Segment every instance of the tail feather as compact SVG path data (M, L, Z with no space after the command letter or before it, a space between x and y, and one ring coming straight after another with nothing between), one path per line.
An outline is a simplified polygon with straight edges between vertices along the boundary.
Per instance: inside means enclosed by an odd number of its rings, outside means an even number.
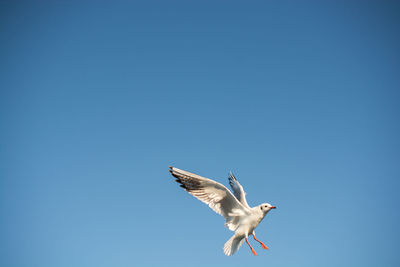
M224 252L227 256L231 256L232 255L240 248L244 241L244 237L242 236L233 235L225 244L224 247Z

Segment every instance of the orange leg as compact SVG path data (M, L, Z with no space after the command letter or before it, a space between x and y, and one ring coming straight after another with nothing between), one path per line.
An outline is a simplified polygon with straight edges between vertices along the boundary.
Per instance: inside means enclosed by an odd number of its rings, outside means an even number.
M255 237L254 233L253 236L253 237L256 241L260 243L263 249L270 249L268 247Z
M257 254L253 248L248 241L248 240L249 239L245 238L246 242L249 246L252 252L256 257L257 255Z

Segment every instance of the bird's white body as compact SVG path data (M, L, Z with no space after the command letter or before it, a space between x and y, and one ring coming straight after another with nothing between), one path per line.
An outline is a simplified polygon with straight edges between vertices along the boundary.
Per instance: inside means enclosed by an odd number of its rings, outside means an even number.
M248 236L252 234L254 230L262 220L265 216L266 214L261 211L259 207L253 207L255 208L251 208L251 215L246 216L240 219L240 223L235 231L235 235L241 234L242 235Z
M233 194L223 185L212 180L195 174L172 167L170 167L170 171L173 176L177 178L177 182L188 192L206 204L216 212L224 217L226 221L225 226L230 230L236 233L224 244L224 253L229 256L233 255L240 247L246 239L254 255L258 255L250 245L247 240L248 236L253 235L254 239L260 243L264 249L268 249L265 245L255 237L254 230L270 210L276 208L267 203L251 208L247 203L243 188L231 172L229 182L233 190Z

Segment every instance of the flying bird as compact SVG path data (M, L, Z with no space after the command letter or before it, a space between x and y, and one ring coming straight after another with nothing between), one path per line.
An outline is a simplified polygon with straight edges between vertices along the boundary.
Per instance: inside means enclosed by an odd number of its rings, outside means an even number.
M213 180L173 167L169 167L172 175L176 178L176 182L180 183L182 188L195 197L206 204L217 213L223 216L226 219L225 226L235 234L225 243L223 250L227 256L231 256L240 248L245 240L253 254L258 255L248 241L248 238L251 234L255 240L260 243L264 250L269 248L256 238L254 230L270 210L277 208L268 203L264 203L255 207L251 208L246 201L246 194L241 185L231 171L229 175L229 183L232 188L233 193L223 185Z

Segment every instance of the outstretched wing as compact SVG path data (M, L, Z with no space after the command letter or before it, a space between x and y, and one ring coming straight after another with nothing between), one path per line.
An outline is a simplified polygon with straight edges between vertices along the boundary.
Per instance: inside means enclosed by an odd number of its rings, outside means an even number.
M238 217L251 214L250 213L249 209L242 205L228 189L223 185L210 179L185 171L170 166L170 171L173 176L177 178L176 181L189 193L206 204L217 213L223 216L226 220L226 226L232 230L235 226L230 224Z
M250 208L246 200L246 196L245 198L246 193L241 185L237 180L235 176L234 176L232 172L230 172L229 177L229 183L233 190L233 192L235 196L240 202L242 205L249 209L251 209Z

